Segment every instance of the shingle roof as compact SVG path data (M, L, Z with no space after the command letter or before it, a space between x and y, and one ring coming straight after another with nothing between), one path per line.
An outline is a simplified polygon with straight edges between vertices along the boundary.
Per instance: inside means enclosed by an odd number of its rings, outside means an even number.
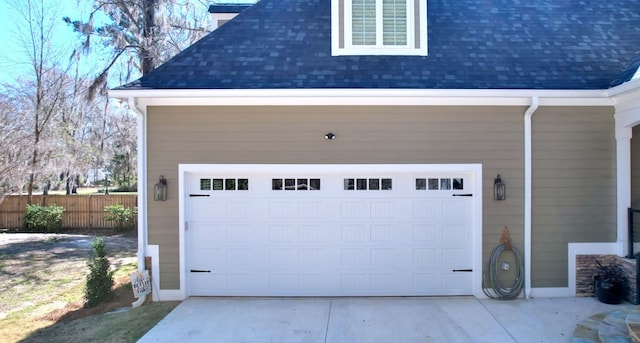
M640 0L612 0L604 1L582 0L428 0L428 56L331 56L331 0L261 0L221 27L142 78L118 89L276 89L299 88L405 88L428 89L606 89L629 80L640 65Z

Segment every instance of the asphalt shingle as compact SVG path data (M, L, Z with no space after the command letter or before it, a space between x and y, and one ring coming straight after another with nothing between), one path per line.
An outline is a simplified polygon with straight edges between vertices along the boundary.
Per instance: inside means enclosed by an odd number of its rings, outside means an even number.
M277 89L300 88L385 88L448 89L606 89L629 80L640 66L640 0L581 1L567 0L428 0L428 56L331 56L331 0L261 0L221 27L139 80L123 86L119 89Z

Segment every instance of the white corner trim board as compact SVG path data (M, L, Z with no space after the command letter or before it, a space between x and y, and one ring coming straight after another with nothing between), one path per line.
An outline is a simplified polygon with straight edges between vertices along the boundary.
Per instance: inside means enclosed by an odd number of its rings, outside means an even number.
M539 106L539 98L535 96L531 98L530 107L525 111L524 118L524 162L525 166L524 170L525 176L524 215L524 249L525 271L525 298L528 299L531 295L531 263L532 229L532 118Z
M151 276L152 286L152 297L153 301L178 301L186 299L185 291L182 288L177 290L164 290L160 288L160 284L161 280L159 264L159 245L147 245L146 248L147 256L150 256L152 260Z
M146 108L140 108L136 102L136 98L130 97L128 100L128 105L131 110L136 113L137 147L138 158L137 159L137 171L138 189L146 189L147 185L146 176L147 165L146 132ZM138 208L138 244L137 257L138 271L145 271L145 262L147 239L147 192L138 192L137 206Z

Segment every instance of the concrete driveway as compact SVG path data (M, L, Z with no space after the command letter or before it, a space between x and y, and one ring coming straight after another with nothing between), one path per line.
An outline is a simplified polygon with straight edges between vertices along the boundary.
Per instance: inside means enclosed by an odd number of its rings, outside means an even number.
M400 297L396 298L188 298L143 337L139 342L319 342L514 342L570 342L577 323L591 315L613 309L614 305L603 304L592 298L539 298L528 300L501 301L468 297Z

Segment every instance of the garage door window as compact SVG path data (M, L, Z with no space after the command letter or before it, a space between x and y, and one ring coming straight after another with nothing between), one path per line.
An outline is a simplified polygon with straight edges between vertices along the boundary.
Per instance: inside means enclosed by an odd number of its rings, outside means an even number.
M344 190L392 190L392 179L388 178L344 178Z
M216 178L212 179L208 178L201 178L200 181L200 190L211 190L215 191L222 190L249 190L249 179L239 178L240 179L230 178Z
M292 191L295 190L321 190L321 180L316 178L279 178L277 179L272 179L272 190L288 190Z
M464 190L464 178L416 178L415 180L416 190Z

